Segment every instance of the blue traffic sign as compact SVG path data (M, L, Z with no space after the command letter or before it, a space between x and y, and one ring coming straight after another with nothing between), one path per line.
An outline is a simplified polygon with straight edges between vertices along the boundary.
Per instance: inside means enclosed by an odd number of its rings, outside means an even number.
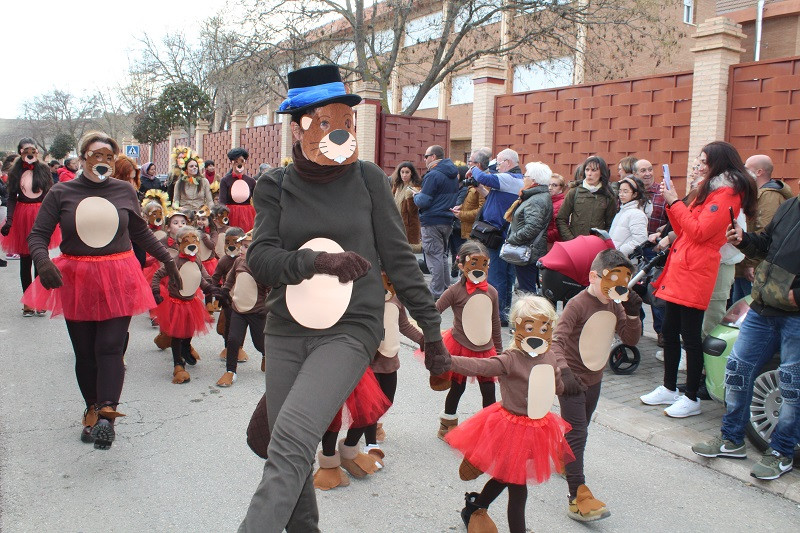
M125 155L129 157L134 159L138 159L140 155L140 147L137 145L124 145L124 151Z

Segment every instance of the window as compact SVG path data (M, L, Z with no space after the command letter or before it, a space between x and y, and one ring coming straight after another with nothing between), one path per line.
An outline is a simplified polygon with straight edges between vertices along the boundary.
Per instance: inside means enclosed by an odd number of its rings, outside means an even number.
M387 95L388 111L391 115L397 113L397 110L394 109L394 97L393 92L391 89L387 89Z
M683 22L689 24L694 24L694 0L683 0Z
M529 64L516 66L514 70L513 87L513 92L522 92L571 85L573 77L574 59L571 55L561 58L542 60Z
M500 22L502 15L502 6L503 0L475 0L474 2L466 3L459 11L455 19L453 31L460 32L464 24L477 21L484 17L488 16L489 18L481 23L480 26L488 25ZM472 13L470 17L470 6L472 6Z
M438 11L428 15L408 21L405 28L405 37L404 46L411 46L432 40L441 36L442 32L442 12Z
M256 115L253 119L253 125L254 127L266 125L271 123L269 119L269 115L267 114L263 114L259 115Z
M419 110L437 108L438 104L440 88L438 84L437 84L424 96L418 108ZM416 96L422 84L416 84L414 85L408 85L403 87L402 90L401 104L404 110L409 106Z
M356 62L355 42L344 42L334 46L331 52L331 60L338 64L345 65Z
M452 81L450 105L456 105L472 103L474 98L474 86L470 75L454 76Z
M388 54L392 49L394 42L394 31L390 29L388 30L376 31L374 34L374 48L377 55ZM371 52L368 45L366 47L366 53L367 57L371 57ZM370 36L366 36L367 40L369 40Z

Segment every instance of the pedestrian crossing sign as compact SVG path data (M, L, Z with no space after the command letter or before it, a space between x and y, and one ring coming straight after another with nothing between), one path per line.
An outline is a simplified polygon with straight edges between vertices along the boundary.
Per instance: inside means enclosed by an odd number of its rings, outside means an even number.
M133 159L138 159L140 154L140 149L138 145L125 145L124 150L125 155Z

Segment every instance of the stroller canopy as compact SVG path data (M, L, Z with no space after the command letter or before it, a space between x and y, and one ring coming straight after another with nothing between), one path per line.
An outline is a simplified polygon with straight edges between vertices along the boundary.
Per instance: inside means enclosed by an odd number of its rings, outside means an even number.
M553 247L547 254L540 258L541 265L548 269L556 271L574 280L584 286L589 286L589 274L592 262L599 252L606 249L615 249L612 239L605 240L597 235L578 236L573 240L554 243Z

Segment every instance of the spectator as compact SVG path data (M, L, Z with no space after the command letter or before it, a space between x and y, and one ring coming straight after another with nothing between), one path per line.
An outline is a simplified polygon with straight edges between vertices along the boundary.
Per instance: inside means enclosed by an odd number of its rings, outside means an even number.
M621 205L620 211L614 216L609 232L616 248L627 257L633 252L636 247L647 241L647 228L648 218L643 209L647 203L647 198L644 184L637 178L629 176L622 179L619 183L619 197Z
M636 170L636 164L638 160L636 156L628 156L621 159L618 164L618 180L621 181L624 177L635 174Z
M463 199L454 207L453 212L459 224L458 231L462 242L470 238L471 230L479 212L485 201L484 196L480 195L473 179L465 178L464 183L459 196L463 195ZM476 167L483 171L488 170L489 162L491 158L491 153L481 149L473 152L469 157L468 164L469 168ZM457 277L457 272L451 277Z
M79 167L79 159L76 157L69 157L64 160L64 166L58 169L58 181L63 182L70 181L75 178L76 173Z
M523 188L520 192L518 200L512 204L505 216L510 225L508 233L507 242L514 245L525 245L532 246L531 260L528 265L523 266L515 265L518 289L522 291L536 294L538 285L538 269L535 262L547 252L547 228L552 219L553 203L548 191L552 173L551 169L545 164L540 162L526 164L526 170L523 180Z
M453 213L449 210L456 205L458 190L458 170L449 158L444 158L444 148L434 144L425 151L424 158L428 170L423 179L421 191L414 193L414 201L419 209L421 228L422 247L431 277L430 289L435 301L446 290L450 283L447 255L448 240L452 229Z
M746 160L745 166L755 179L758 190L758 201L757 216L747 220L747 233L760 233L772 219L779 206L786 200L790 199L792 195L790 188L782 181L772 178L773 166L772 160L767 155L754 155ZM761 260L748 258L736 265L733 287L732 301L736 301L750 294L755 270Z
M166 190L164 186L156 175L156 168L154 162L149 162L142 165L140 176L141 185L140 190L142 193L146 193L149 189Z
M548 244L548 250L552 247L553 243L561 240L560 234L558 230L556 218L563 201L566 194L565 190L566 184L564 177L558 174L553 174L548 187L551 197L553 205L553 210L552 219L548 228L547 238Z
M209 183L210 184L214 183L215 179L215 165L213 160L206 160L204 163L204 174Z
M59 182L59 177L58 170L62 166L59 161L55 159L51 159L48 164L52 177L54 184Z
M755 377L776 352L780 351L779 383L782 399L777 422L770 438L770 446L751 470L751 475L757 479L772 480L791 470L796 443L800 440L800 382L797 378L800 365L800 308L797 304L800 299L800 238L796 228L800 222L800 209L797 196L778 207L773 219L759 233L743 232L742 226L728 227L727 241L737 246L748 257L762 260L767 268L759 267L760 276L755 279L752 287L753 301L742 325L726 366L725 413L722 420L721 434L707 442L692 445L692 451L704 457L724 457L747 458L744 440L745 427L749 420Z
M469 187L466 184L466 174L470 167L466 165L457 165L458 175L458 193L456 201L456 205L451 211L454 215L452 223L452 231L449 240L449 246L451 270L450 272L451 278L455 278L459 277L459 271L457 259L458 252L466 240L461 235L461 221L455 216L455 211L464 201L469 191Z
M258 169L258 173L256 179L257 179L262 175L272 168L272 166L268 163L264 162L259 165Z
M635 176L642 181L646 188L649 200L644 212L648 215L648 234L651 241L656 242L657 239L662 239L661 230L667 223L664 198L661 194L659 185L654 182L653 164L649 161L644 159L638 159L634 166ZM663 347L662 324L663 320L663 307L656 305L651 305L653 317L653 328L657 335L657 346ZM644 251L644 260L650 260L655 256L656 250L647 247Z
M519 164L518 153L510 149L505 149L497 154L496 159L497 174L491 174L476 167L471 168L468 175L472 177L481 185L478 189L479 194L485 197L485 203L479 215L478 220L488 223L501 232L505 240L508 224L504 217L509 208L517 198L519 192L523 185L523 176ZM516 273L514 267L498 257L502 242L495 247L487 246L490 258L488 281L497 291L500 310L501 326L508 327L508 316L512 295L514 281Z
M667 213L677 235L663 273L655 283L657 296L666 302L662 333L664 341L664 383L651 392L639 398L647 405L670 405L664 411L667 416L681 418L701 414L700 402L697 396L703 368L701 333L704 312L711 299L720 263L720 249L726 241L725 229L730 223L729 206L736 216L741 208L748 217L755 214L757 195L755 185L734 147L724 142L712 142L704 147L699 157L700 163L699 173L704 179L699 186L697 196L689 207L680 201L674 187L667 189L662 183L661 192L668 206ZM677 388L677 376L681 350L681 337L686 352L687 380L685 395L679 395Z
M4 159L0 171L0 228L5 224L7 209L8 190L7 185L8 178L7 174L17 156L15 154L11 154ZM5 259L0 259L0 267L6 267L7 263Z
M421 190L422 180L413 164L408 160L397 166L390 178L391 187L395 202L404 224L407 239L414 253L422 253L419 211L414 201L414 193Z
M610 171L607 165L603 159L598 156L591 156L583 163L583 179L578 185L567 193L557 216L557 224L562 240L571 240L580 235L589 235L594 227L608 231L616 213L616 198L609 184Z

